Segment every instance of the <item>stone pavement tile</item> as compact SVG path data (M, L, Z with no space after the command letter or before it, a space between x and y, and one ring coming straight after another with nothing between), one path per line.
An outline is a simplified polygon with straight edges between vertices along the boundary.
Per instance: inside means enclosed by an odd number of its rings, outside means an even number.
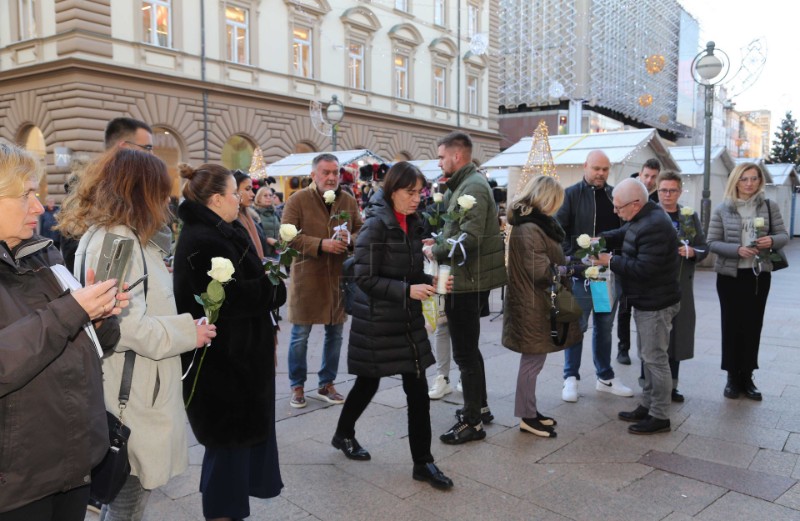
M189 458L189 465L201 465L204 456L205 450L204 446L203 446L198 443L197 444L190 446L188 450Z
M636 497L624 492L615 491L577 477L572 474L563 478L555 480L535 489L526 499L538 505L543 506L571 519L585 521L604 519L619 521L638 521L661 520L673 511L672 509L659 504L642 502Z
M791 476L798 462L798 455L786 452L776 451L765 449L760 449L749 467L752 470L789 477Z
M800 513L800 482L791 488L783 495L775 501L776 503L796 510Z
M652 451L640 458L641 463L669 472L746 494L769 501L774 501L797 482L789 478L735 467L684 456L656 451Z
M402 499L348 473L337 466L323 465L293 465L281 468L285 486L281 497L298 508L317 518L327 521L372 521L378 519L390 519L400 521L436 521L436 517L418 506Z
M561 420L555 428L557 434L557 438L541 438L529 433L524 433L519 430L518 424L491 438L490 443L511 450L527 461L537 462L546 456L560 449L581 435L588 427L581 427L574 425L562 425Z
M781 415L780 419L777 425L777 429L778 428L790 431L797 433L800 433L800 413L796 412L789 412L787 411ZM800 396L791 398L798 402L797 398L800 398Z
M658 503L678 512L690 515L694 515L701 511L723 495L727 490L717 486L698 481L678 475L665 472L656 470L623 489L626 492L646 503Z
M452 477L456 485L453 489L444 493L429 487L408 499L407 502L418 506L431 513L431 519L461 521L483 521L492 520L515 521L568 521L568 519L554 512L549 508L536 505L454 473Z
M176 499L193 494L199 491L201 468L199 465L190 465L186 471L181 474L170 479L169 482L158 489L170 499Z
M358 479L400 498L405 499L430 487L429 483L417 481L412 478L413 465L406 446L406 454L405 461L401 463L381 463L374 460L367 462L358 462L350 461L336 466L340 469ZM443 465L441 461L437 461L437 464L444 473L452 479L455 474L452 470L452 465Z
M792 385L786 385L783 392L781 396L787 398L800 399L800 386Z
M751 445L722 441L717 439L694 435L688 435L684 440L673 452L689 457L702 459L718 463L744 468L748 468L758 451L758 448Z
M753 445L757 447L781 450L785 443L789 433L784 430L764 427L736 421L715 419L711 421L705 416L691 416L678 428L683 432L735 442Z
M757 426L774 428L779 427L778 424L784 414L780 411L757 406L754 402L747 400L721 400L718 396L715 400L698 399L688 400L680 410L691 417L702 418L714 417L715 419L752 424Z
M729 492L696 516L695 519L702 521L727 521L736 520L759 521L797 521L800 517L797 510L792 509L766 501L735 492Z
M632 463L637 461L640 456L653 449L668 451L674 450L684 438L686 434L674 430L667 433L650 436L639 436L628 434L627 427L631 424L616 419L588 432L583 436L577 438L564 447L542 459L540 463L594 463L605 462Z
M198 491L191 495L183 496L178 501L163 494L160 488L152 492L148 501L142 521L161 521L169 519L171 521L193 521L197 519L202 519L201 497Z
M681 513L677 512L673 512L668 516L660 521L691 521L695 517Z
M455 474L466 476L473 480L517 497L523 497L534 488L558 477L559 473L552 470L549 465L537 465L533 459L522 453L491 443L484 443L439 461L440 465ZM547 442L551 440L540 439L528 441L534 443Z
M783 448L784 451L789 452L796 454L800 454L800 433L793 433L789 435L786 443Z
M651 467L637 463L588 463L586 464L548 464L548 468L552 468L554 472L567 473L576 479L580 479L615 491L620 490L654 471Z

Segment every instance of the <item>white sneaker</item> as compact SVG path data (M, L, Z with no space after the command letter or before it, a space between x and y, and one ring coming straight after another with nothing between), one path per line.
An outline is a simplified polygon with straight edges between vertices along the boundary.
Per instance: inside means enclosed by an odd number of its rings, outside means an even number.
M463 393L462 381L459 377L458 385L457 383L456 390L459 392Z
M569 402L578 402L578 386L576 377L569 377L565 379L562 392L562 400Z
M428 394L430 399L435 400L441 399L446 395L452 393L452 389L447 381L443 375L437 375L433 382L433 383L429 390Z
M601 392L607 392L618 396L627 397L631 397L634 395L633 391L622 383L617 377L610 380L606 380L598 379L596 385L596 391Z

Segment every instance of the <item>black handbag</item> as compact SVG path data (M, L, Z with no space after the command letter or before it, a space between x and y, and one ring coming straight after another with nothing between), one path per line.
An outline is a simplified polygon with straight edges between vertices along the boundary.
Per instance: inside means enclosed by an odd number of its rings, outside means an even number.
M770 256L772 264L772 271L777 271L788 267L788 261L786 256L782 249L771 249L770 252L777 254L778 259L773 255ZM772 218L771 205L769 200L767 198L766 202L768 207L769 221L769 227L768 234L772 236Z
M579 321L583 315L583 311L569 288L560 282L557 269L551 264L552 281L550 289L550 296L551 306L550 311L551 333L551 338L556 346L561 346L565 343L570 323ZM559 325L561 325L561 333L559 334Z
M109 433L109 448L103 459L91 472L90 498L102 504L108 504L113 501L125 483L131 471L128 454L128 442L131 432L130 428L123 424L123 414L130 396L130 391L136 355L134 351L130 350L125 353L125 359L118 398L119 404L119 417L106 410ZM148 288L146 260L141 242L139 241L142 258L144 278L143 289L146 300ZM84 279L86 256L84 252L81 267L81 282L84 283Z
M107 411L107 416L110 446L102 461L92 470L91 475L90 497L94 500L103 504L107 504L113 501L125 483L131 471L128 455L128 442L131 432L130 428L123 424L123 413L129 398L134 364L136 355L134 351L125 352L125 360L119 394L119 417Z

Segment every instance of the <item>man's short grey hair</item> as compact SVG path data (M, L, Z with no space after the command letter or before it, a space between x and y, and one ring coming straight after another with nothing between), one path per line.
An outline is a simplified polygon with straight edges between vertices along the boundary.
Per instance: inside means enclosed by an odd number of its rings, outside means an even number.
M638 201L643 204L647 201L649 196L647 188L642 182L635 178L626 178L615 187L613 191L613 196L618 196L627 203L634 201Z
M338 158L334 154L328 153L323 153L316 156L312 161L312 169L316 169L317 165L322 161L334 162L338 164Z

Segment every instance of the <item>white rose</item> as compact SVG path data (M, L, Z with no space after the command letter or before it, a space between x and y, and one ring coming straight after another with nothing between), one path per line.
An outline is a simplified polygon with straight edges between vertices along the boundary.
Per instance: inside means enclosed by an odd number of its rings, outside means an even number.
M597 266L591 266L586 269L584 273L585 277L591 279L595 279L599 277L600 272L600 268Z
M589 248L591 244L591 237L587 234L581 234L577 239L577 243L580 248L585 249Z
M439 193L434 193L433 195L433 199L434 203L441 203L443 200L443 194Z
M759 229L760 228L764 228L765 226L765 221L763 217L755 217L753 223L755 228Z
M282 241L288 242L292 241L296 236L299 233L295 225L291 224L282 224L279 229L279 234Z
M695 213L694 212L693 208L689 207L682 207L681 210L681 214L684 216L691 216Z
M325 192L324 191L323 198L326 204L331 205L334 203L336 196L335 192L333 190L329 190Z
M457 200L458 205L466 211L470 210L476 203L476 199L470 195L461 195Z
M212 266L210 271L206 272L211 278L223 284L230 281L235 270L232 263L229 259L221 257L215 257L211 259Z

